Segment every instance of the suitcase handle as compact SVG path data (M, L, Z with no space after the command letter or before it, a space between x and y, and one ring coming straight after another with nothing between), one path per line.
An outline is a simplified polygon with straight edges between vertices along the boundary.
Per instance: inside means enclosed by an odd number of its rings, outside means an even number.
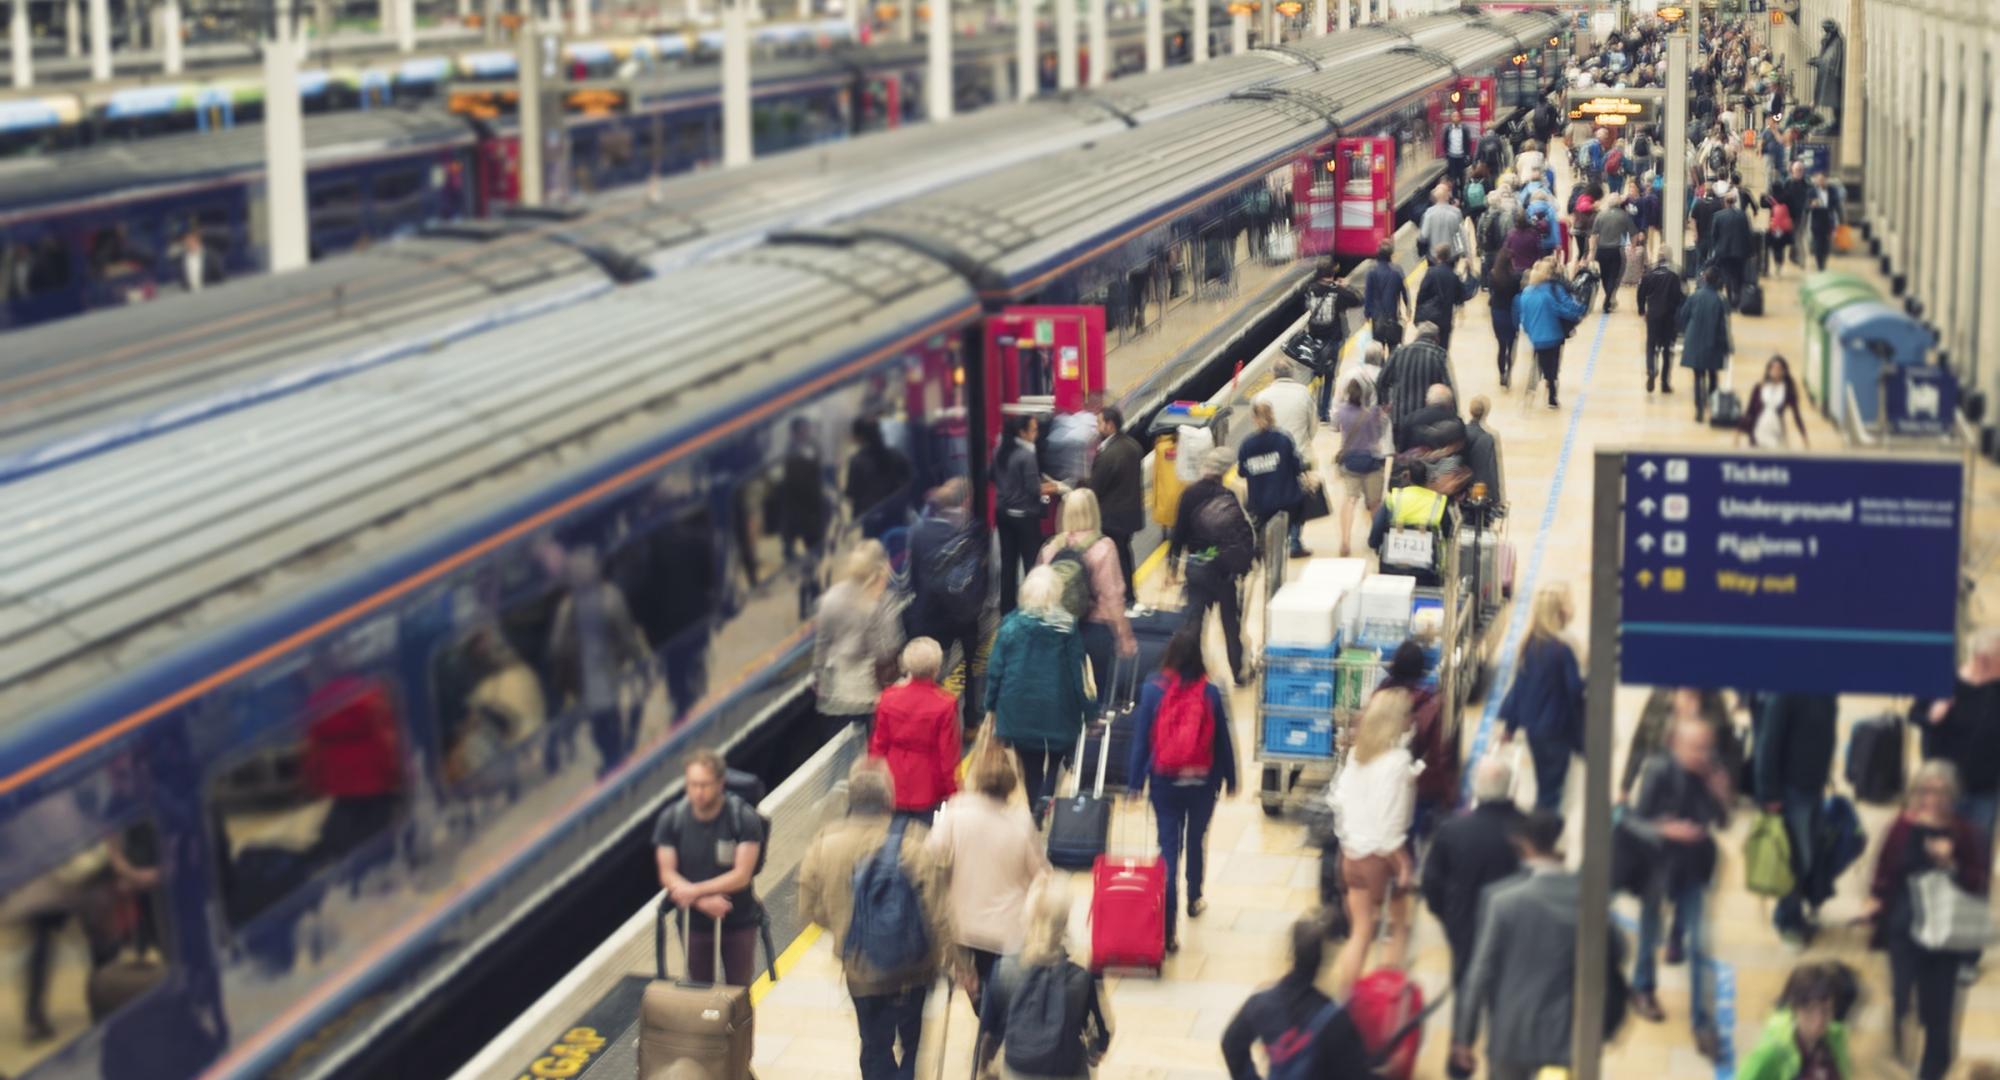
M711 981L706 984L693 984L692 979L691 953L692 938L687 919L683 917L676 922L683 940L684 965L683 976L678 982L684 985L718 985L722 975L720 944L722 935L722 922L720 917L714 917L714 930L713 937L714 955ZM666 923L669 911L679 911L667 893L662 892L656 912L655 943L656 978L661 981L669 980L665 954Z

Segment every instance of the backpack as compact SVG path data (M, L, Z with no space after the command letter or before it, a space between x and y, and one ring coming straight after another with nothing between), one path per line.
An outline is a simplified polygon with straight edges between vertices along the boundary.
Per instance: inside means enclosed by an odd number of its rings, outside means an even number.
M1225 490L1207 500L1196 512L1194 532L1203 544L1214 549L1213 563L1232 576L1248 572L1254 560L1255 539L1248 521L1234 494Z
M1904 730L1901 718L1893 715L1883 715L1857 722L1850 735L1845 766L1845 777L1853 789L1856 800L1868 803L1889 804L1901 799L1904 781Z
M1481 181L1474 179L1467 182L1465 197L1468 208L1478 210L1485 208L1487 201L1486 189Z
M1312 1015L1305 1025L1287 1028L1277 1040L1266 1045L1269 1068L1266 1074L1267 1080L1315 1080L1323 1074L1316 1067L1318 1063L1314 1052L1324 1031L1341 1010L1339 1003L1331 1000Z
M1624 169L1625 158L1623 149L1615 146L1606 156L1604 162L1604 171L1609 175L1621 174Z
M1050 566L1061 585L1062 605L1074 619L1083 620L1095 609L1096 599L1089 569L1083 558L1084 550L1065 543L1050 560Z
M984 607L987 578L984 561L985 539L976 527L968 525L954 534L928 556L922 568L922 587L924 599L933 613L955 623L969 622L978 618Z
M1084 1068L1081 1016L1071 1017L1069 1006L1073 964L1065 963L1024 967L1021 982L1009 1001L1006 1016L1005 1063L1010 1071L1042 1076L1073 1076Z
M1205 771L1213 766L1214 718L1207 699L1206 681L1202 679L1185 679L1177 674L1170 673L1162 676L1163 696L1154 722L1152 756L1154 771L1161 774Z
M1651 140L1647 135L1641 134L1635 141L1633 147L1633 155L1638 158L1645 159L1651 157L1653 153Z
M929 925L916 887L901 865L900 850L908 818L894 817L878 852L857 864L852 877L852 913L844 944L847 959L861 958L878 973L890 974L913 970L930 955Z
M1728 158L1727 153L1722 144L1718 143L1711 147L1706 157L1707 167L1712 179L1725 179L1728 174Z
M1340 304L1339 288L1328 288L1324 293L1308 294L1308 326L1333 326L1338 324Z
M753 871L753 877L764 869L769 853L772 822L756 805L763 798L764 785L755 775L728 768L725 772L725 817L738 834L733 838L740 842L757 842L760 846L757 861ZM678 798L663 811L656 831L669 831L678 837L689 811L685 796ZM740 835L751 830L742 823L745 811L756 816L756 836ZM751 801L750 794L756 794L756 801Z
M1790 234L1794 228L1793 218L1787 205L1779 201L1771 207L1769 226L1771 232Z

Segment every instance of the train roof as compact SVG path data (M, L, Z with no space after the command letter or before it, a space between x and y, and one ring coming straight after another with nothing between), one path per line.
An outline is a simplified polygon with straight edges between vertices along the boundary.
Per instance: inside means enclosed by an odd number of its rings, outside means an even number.
M0 162L0 224L11 213L34 211L130 191L206 180L263 169L266 155L263 127L258 125L205 133L160 136L123 144L109 144L56 154ZM366 157L419 148L472 143L475 134L466 122L433 105L413 108L394 107L307 115L304 119L304 140L308 163Z
M258 609L369 570L413 540L450 530L409 570L484 538L522 515L657 453L665 434L712 435L781 404L789 393L872 351L901 347L977 310L971 288L942 263L891 243L863 242L852 246L772 245L632 287L501 334L460 342L404 364L387 366L12 484L0 509L0 716L27 718L202 637L230 628Z

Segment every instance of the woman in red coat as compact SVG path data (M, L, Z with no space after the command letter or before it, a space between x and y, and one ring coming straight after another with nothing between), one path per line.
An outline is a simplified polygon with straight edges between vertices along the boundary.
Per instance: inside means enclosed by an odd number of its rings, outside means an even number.
M884 690L879 697L869 745L869 755L885 759L893 778L894 806L897 813L928 816L956 791L955 774L962 744L957 699L936 683L942 664L942 650L935 640L922 636L907 643L900 658L905 678Z

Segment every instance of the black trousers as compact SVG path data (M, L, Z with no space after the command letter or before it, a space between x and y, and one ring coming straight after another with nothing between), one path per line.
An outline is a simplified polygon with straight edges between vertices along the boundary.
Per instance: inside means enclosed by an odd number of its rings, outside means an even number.
M1547 388L1547 401L1552 406L1557 404L1557 387L1561 362L1561 344L1548 347L1536 347L1535 358Z
M1649 389L1657 375L1663 390L1671 387L1672 349L1675 332L1671 327L1655 327L1649 324L1646 339L1646 371Z
M1824 234L1814 231L1811 237L1811 252L1817 269L1824 272L1831 249L1832 237L1830 232Z
M1596 258L1602 279L1600 285L1603 297L1602 310L1607 313L1615 309L1615 297L1624 273L1625 257L1621 250L1600 250Z
M1128 606L1136 602L1136 590L1134 582L1135 562L1132 546L1133 533L1116 531L1107 528L1103 531L1112 540L1117 551L1126 592L1126 601Z
M1039 743L1019 742L1011 745L1021 765L1023 785L1039 828L1048 802L1055 794L1057 783L1063 764L1073 754L1069 747L1058 749L1043 746Z
M1722 275L1726 293L1731 310L1735 310L1740 306L1741 296L1745 281L1745 258L1735 256L1727 257L1717 256L1714 261Z
M1228 660L1232 673L1240 682L1245 674L1243 654L1240 597L1240 578L1208 565L1190 566L1186 578L1186 617L1198 626L1211 606L1219 607Z
M1042 539L1039 517L1019 517L1003 513L997 516L1001 558L1000 573L1000 610L1002 614L1012 612L1016 606L1020 581L1033 566L1038 554Z
M1907 1016L1914 997L1917 1020L1922 1031L1923 1049L1917 1073L1919 1080L1942 1080L1952 1064L1955 1050L1955 1000L1958 989L1957 976L1964 959L1963 954L1931 951L1919 947L1904 934L1895 936L1890 945L1893 1016L1892 1028L1899 1052L1902 1048L1902 1019Z
M1708 406L1708 397L1718 384L1719 372L1693 369L1693 386L1695 417L1698 423L1705 420Z

